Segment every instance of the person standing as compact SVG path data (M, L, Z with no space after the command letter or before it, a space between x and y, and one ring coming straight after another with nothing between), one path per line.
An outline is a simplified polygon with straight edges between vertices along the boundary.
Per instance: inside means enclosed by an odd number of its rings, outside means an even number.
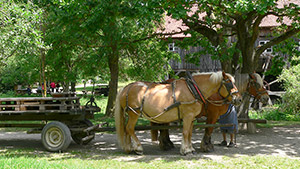
M59 90L60 86L58 82L56 85L56 92L60 93L59 92Z
M50 83L51 91L54 92L54 90L56 87L55 83L53 82Z
M220 116L219 121L220 124L235 124L232 126L224 127L220 127L222 133L223 139L223 141L219 144L220 146L235 147L236 145L236 139L234 139L236 134L238 131L238 124L237 113L235 107L231 104L230 104L228 109L226 113ZM230 136L230 141L228 145L227 142L227 141L226 134L229 134Z

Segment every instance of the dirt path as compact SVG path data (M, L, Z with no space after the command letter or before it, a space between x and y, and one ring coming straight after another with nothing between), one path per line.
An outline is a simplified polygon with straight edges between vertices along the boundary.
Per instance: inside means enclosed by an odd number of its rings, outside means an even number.
M294 126L266 128L260 128L257 133L251 134L241 131L237 137L237 147L233 148L221 147L216 145L221 141L221 133L217 128L211 138L215 145L215 151L211 153L205 153L199 152L200 144L203 134L203 129L197 130L193 133L193 147L197 150L197 154L193 157L199 158L218 159L224 156L233 157L245 155L272 155L283 156L300 159L300 125L294 125ZM138 136L142 142L144 150L144 156L129 155L124 153L117 146L117 138L115 134L97 133L95 139L90 144L83 146L78 145L72 142L68 149L68 152L74 151L79 152L89 153L107 158L117 155L126 158L139 158L144 157L153 158L151 157L169 158L176 157L174 158L182 157L179 152L181 141L181 135L180 130L172 130L170 138L175 143L175 148L169 151L161 151L158 146L151 143L150 133L149 131L139 132ZM27 134L24 132L0 132L0 149L33 149L37 151L45 152L40 138L40 134Z

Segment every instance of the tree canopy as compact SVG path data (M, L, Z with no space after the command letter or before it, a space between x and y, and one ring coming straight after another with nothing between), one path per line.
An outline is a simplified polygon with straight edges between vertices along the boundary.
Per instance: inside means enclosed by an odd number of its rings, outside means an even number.
M239 0L234 1L222 0L172 1L152 0L148 1L132 0L96 0L92 1L70 0L23 0L18 1L6 0L0 2L0 38L1 84L11 83L11 85L32 83L41 79L41 72L45 72L48 80L62 81L67 84L74 83L80 79L98 76L105 81L109 81L110 91L106 115L111 114L117 92L119 76L135 80L156 80L166 75L169 71L168 61L177 56L167 50L168 41L165 37L179 32L161 33L163 29L165 16L168 15L174 19L181 20L188 29L179 31L181 33L190 34L192 38L187 38L181 41L180 45L185 48L194 45L201 46L206 49L188 57L190 61L196 60L204 53L209 53L213 58L221 60L223 69L227 72L234 73L238 67L242 67L240 73L250 73L257 69L259 57L266 49L296 36L300 30L300 20L299 7L297 1L286 2L279 0ZM262 30L262 21L270 18L277 21L272 26L271 33L263 35L270 40L265 44L258 47L256 43Z
M19 84L23 84L25 85L30 84L37 80L36 77L38 77L39 71L39 49L44 48L44 44L42 40L41 41L42 36L40 31L39 26L40 15L42 11L35 5L29 1L28 2L4 0L0 2L0 63L1 61L0 69L2 89L5 86L6 89L13 89L13 86Z
M52 72L62 72L62 70L71 70L75 80L79 74L94 76L101 74L109 74L108 78L110 82L109 85L110 89L109 98L107 109L107 115L111 113L116 96L119 73L125 74L133 79L154 80L166 74L168 69L168 61L172 54L168 52L166 42L156 38L158 36L153 36L156 32L162 20L165 11L159 7L159 3L155 1L143 2L136 0L108 0L86 1L75 0L67 3L63 1L52 1L52 4L46 9L48 18L46 40L52 47L47 54L47 58L52 58L56 61ZM59 73L60 77L63 74Z

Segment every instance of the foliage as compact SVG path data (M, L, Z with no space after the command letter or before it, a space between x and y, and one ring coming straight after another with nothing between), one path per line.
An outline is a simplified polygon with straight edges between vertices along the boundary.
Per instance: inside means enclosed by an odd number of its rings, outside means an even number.
M286 111L284 112L289 112L292 114L298 114L299 117L300 105L300 95L299 97L300 89L300 64L296 64L298 65L291 66L290 68L286 69L285 68L279 78L279 80L281 80L283 82L285 90L286 91L282 98L283 99L283 103L281 106L281 110ZM296 62L299 62L300 57L295 57L292 59Z
M300 117L299 114L296 114L288 110L282 109L281 104L276 104L278 105L274 105L271 107L261 109L263 110L258 112L254 111L249 111L249 117L252 119L263 119L275 121L300 121Z
M299 41L300 35L298 35L283 42L274 46L273 47L273 54L276 55L272 58L272 62L271 68L264 74L267 75L272 75L277 77L278 76L282 73L282 71L285 67L289 67L289 65L296 65L297 63L297 61L292 59L294 57L300 56L300 46Z
M50 5L46 8L48 20L46 41L53 46L47 55L50 57L54 56L57 61L52 68L52 74L56 74L63 77L64 81L73 80L80 78L88 78L98 76L110 81L109 86L110 87L107 112L108 115L112 113L113 105L117 92L117 85L119 76L126 78L149 80L157 79L166 75L170 68L166 66L170 57L172 57L171 53L166 52L166 43L157 37L156 32L162 20L164 12L158 1L143 2L136 0L106 0L86 1L76 0L68 2L62 1L52 0ZM48 63L49 68L52 65Z
M73 1L69 3L53 1L51 6L47 10L49 13L49 18L47 42L52 44L52 48L49 52L49 66L53 67L51 72L62 76L64 70L68 70L71 64L78 64L78 68L73 68L73 77L78 74L83 78L89 78L99 76L105 80L110 80L110 76L104 76L110 73L108 62L112 57L114 51L120 56L120 63L119 65L122 77L138 78L145 80L150 80L157 79L157 74L165 74L164 66L168 63L166 58L171 57L170 53L166 53L166 44L159 43L159 41L154 41L147 37L151 35L159 22L163 12L162 10L156 12L150 5L156 4L155 2L151 3L144 3L132 0L124 1L102 1L89 2ZM67 78L72 78L68 75L63 75ZM52 61L57 65L50 65ZM152 22L154 18L157 22ZM68 63L71 59L72 63Z
M0 83L2 89L11 90L15 84L20 84L27 85L37 81L38 78L39 62L38 58L39 54L39 50L45 47L41 39L41 33L39 29L39 22L41 10L30 1L17 1L5 0L0 2L0 48L0 77L1 75Z

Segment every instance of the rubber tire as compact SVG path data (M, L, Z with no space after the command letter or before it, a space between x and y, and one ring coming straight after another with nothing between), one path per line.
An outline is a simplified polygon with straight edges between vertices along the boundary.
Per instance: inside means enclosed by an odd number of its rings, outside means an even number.
M42 141L43 145L46 149L47 150L53 152L63 151L67 149L71 142L71 134L70 130L67 125L66 125L63 123L58 121L54 121L49 123L43 128L41 136Z
M85 133L75 133L77 134L72 134L71 136L74 142L78 144L82 144L81 143L81 139L87 136L87 134ZM80 124L85 126L83 127L88 127L93 126L93 124L90 120L86 119L82 121L79 122L83 124ZM82 143L84 145L86 145L91 142L94 138L92 138L83 142ZM91 131L90 134L90 135L94 135L95 138L95 132Z

